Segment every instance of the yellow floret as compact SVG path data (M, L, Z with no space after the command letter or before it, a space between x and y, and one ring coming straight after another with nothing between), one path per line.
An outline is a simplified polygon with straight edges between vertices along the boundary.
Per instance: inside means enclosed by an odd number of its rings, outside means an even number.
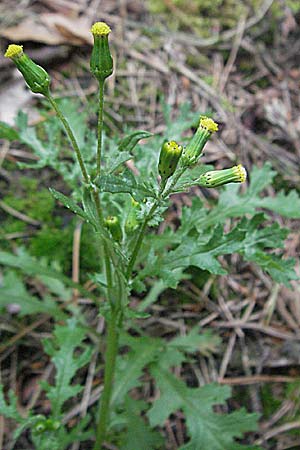
M239 175L239 179L241 183L245 182L247 178L247 172L245 168L240 164L237 166L236 166L238 177Z
M200 119L200 127L204 128L211 133L218 131L218 124L212 119L205 116L201 116Z
M22 55L23 51L23 46L14 44L10 44L7 49L4 55L7 58L12 58L17 57Z
M111 28L104 22L95 22L91 28L91 32L93 35L100 36L104 36L108 35L111 31Z
M174 151L178 151L178 150L180 147L177 143L176 141L170 141L169 144L169 148L173 150Z

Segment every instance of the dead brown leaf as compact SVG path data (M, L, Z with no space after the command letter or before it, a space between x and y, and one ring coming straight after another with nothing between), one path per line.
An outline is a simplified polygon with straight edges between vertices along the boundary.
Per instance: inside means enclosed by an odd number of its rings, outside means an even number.
M20 42L29 40L50 45L69 44L77 46L85 44L92 44L93 39L90 31L90 24L86 18L71 18L63 16L61 14L45 13L35 17L31 16L26 18L16 26L10 27L0 31L0 35L15 42Z

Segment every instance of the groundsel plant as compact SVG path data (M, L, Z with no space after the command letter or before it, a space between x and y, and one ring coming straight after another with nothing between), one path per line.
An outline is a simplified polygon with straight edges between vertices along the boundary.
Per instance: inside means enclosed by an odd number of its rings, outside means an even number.
M256 429L256 416L243 410L224 415L214 413L212 405L224 403L230 392L226 386L209 385L194 389L188 387L170 372L170 368L182 363L184 356L204 346L199 330L194 329L185 338L176 338L167 345L160 340L141 335L135 338L125 332L134 319L146 317L144 306L132 311L129 305L131 291L140 292L146 290L146 279L161 279L164 288L174 288L187 275L183 272L191 266L216 274L227 273L216 258L221 255L236 252L251 261L264 263L263 268L280 282L294 277L290 262L283 268L275 256L267 257L262 248L275 246L270 235L266 235L261 227L265 217L261 212L248 220L244 219L229 233L225 234L221 225L224 219L254 212L259 203L258 190L252 187L251 196L238 203L238 189L233 190L229 202L207 214L199 199L195 199L191 214L186 207L182 214L182 224L175 233L167 227L165 234L157 235L153 231L164 218L172 194L186 191L191 187L215 188L232 183L244 183L247 178L246 170L241 164L222 170L214 170L200 163L205 145L218 130L218 124L211 118L200 115L193 138L185 145L176 142L172 136L160 143L160 148L138 156L135 171L127 162L136 158L135 150L140 140L151 138L151 133L137 130L119 140L112 151L103 135L104 89L106 80L113 72L113 61L109 46L110 27L106 23L96 22L91 29L94 41L90 62L90 69L99 86L97 145L90 146L95 153L91 156L82 150L74 129L51 91L51 80L46 71L31 60L20 45L11 44L4 55L14 62L32 92L42 94L54 110L75 153L80 173L70 184L74 191L68 197L54 189L50 189L55 198L91 226L94 232L94 242L99 252L99 272L90 276L97 286L98 295L91 295L106 323L106 342L103 389L100 394L98 410L71 431L66 431L63 421L63 403L80 392L80 386L70 384L77 370L87 364L91 357L91 350L86 348L83 341L85 334L83 319L63 317L64 325L57 325L54 332L55 344L47 340L44 344L45 351L52 359L57 370L56 384L65 383L58 396L54 386L43 385L52 406L51 416L31 415L25 419L12 410L15 401L12 395L10 407L0 396L0 409L4 415L20 422L18 437L25 428L31 429L31 438L38 449L69 448L70 443L87 439L94 440L94 450L102 449L105 442L110 442L118 448L132 450L165 448L160 434L154 429L162 425L169 415L181 409L186 417L187 437L182 449L224 450L245 448L234 439L243 437L243 432ZM139 384L139 379L146 364L162 395L151 407L127 395L128 391ZM7 263L31 273L35 271L33 260L30 267L11 257L7 257ZM131 349L127 356L118 355L121 344ZM269 166L259 175L263 178L270 176L271 170ZM211 342L203 353L213 349L213 335L205 339ZM84 294L89 295L82 286L70 284ZM82 349L79 359L75 355L76 348ZM287 235L281 231L281 240ZM47 164L54 165L49 157ZM145 178L145 166L149 176Z

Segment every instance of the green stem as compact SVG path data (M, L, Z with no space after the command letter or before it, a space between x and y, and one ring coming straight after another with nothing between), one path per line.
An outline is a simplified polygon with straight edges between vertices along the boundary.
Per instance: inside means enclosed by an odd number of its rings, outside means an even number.
M140 230L133 249L127 268L126 274L126 278L129 279L131 276L132 271L134 267L135 262L142 244L145 233L148 223L159 204L159 200L156 200L153 204L149 212L145 218Z
M104 255L104 259L106 275L108 298L111 304L111 300L112 278L111 264L110 261L109 250L106 242L104 241L103 240ZM94 190L93 191L93 197L97 212L99 219L99 223L103 228L103 216L101 208L100 201L98 193Z
M110 319L107 322L107 345L105 361L104 386L99 403L99 409L96 433L96 441L93 450L101 450L103 442L106 436L109 419L110 404L112 392L116 360L118 351L119 331L118 333L117 315L116 311L112 311Z
M102 143L103 121L104 97L104 80L99 80L99 107L98 114L97 137L97 152L96 163L97 169L96 176L99 176L101 171L101 165ZM111 296L110 294L112 286L112 280L111 265L110 261L109 252L106 242L103 243L104 251L104 255L106 275L107 283L108 297L111 303ZM98 193L94 192L93 195L98 215L102 226L103 226L103 216L99 197Z
M104 96L104 80L99 80L99 101L98 122L98 133L97 154L97 176L99 176L101 171L101 164L102 142L103 122L103 118Z
M104 387L99 404L99 419L97 423L96 434L96 442L93 450L100 450L104 441L109 420L109 410L112 391L115 368L116 359L118 351L118 340L119 336L117 322L118 313L112 302L111 293L113 284L109 249L105 240L103 243L108 296L111 306L111 317L107 322L108 326L107 331L107 346L105 362ZM89 184L90 180L82 157L81 152L73 132L67 120L62 113L53 97L50 94L46 96L62 123L75 151L85 183ZM97 164L97 175L100 175L102 140L103 118L103 103L104 81L99 83L99 104L98 127ZM103 227L103 215L97 190L93 190L93 197L99 220L100 227Z
M61 121L70 140L73 148L75 151L77 158L85 183L89 183L89 177L82 157L80 149L77 143L76 139L70 126L67 120L62 113L53 97L52 97L50 93L46 96L56 113L58 117Z
M177 183L179 179L187 169L187 167L180 167L176 172L168 188L165 192L162 193L162 198L164 199L168 197L173 189Z
M112 392L117 354L118 354L118 341L119 337L117 319L118 313L113 302L112 294L113 282L111 262L113 259L106 241L104 239L103 243L105 271L106 272L107 292L108 300L111 307L111 316L107 321L107 347L105 357L104 380L104 386L103 391L99 400L98 409L98 415L96 429L96 441L94 446L94 450L101 450L103 442L106 436L109 420L110 404ZM97 135L98 139L97 144L97 152L96 163L97 167L96 176L100 176L101 168L102 138L103 126L104 85L104 80L99 81L99 103L98 120ZM93 195L94 201L99 219L100 227L104 226L103 214L101 206L98 192L94 190Z

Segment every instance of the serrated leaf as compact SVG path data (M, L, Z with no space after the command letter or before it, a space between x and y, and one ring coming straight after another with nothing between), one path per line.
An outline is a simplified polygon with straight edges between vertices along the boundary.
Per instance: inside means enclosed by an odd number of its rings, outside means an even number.
M43 341L44 349L51 359L56 368L55 385L51 386L47 383L43 383L43 386L47 392L47 396L51 402L52 408L52 413L54 418L59 418L62 412L63 404L70 398L78 394L83 388L83 386L71 384L72 379L78 370L82 367L87 364L91 356L92 349L82 344L86 331L78 325L75 319L68 319L66 326L56 326L54 332L54 340L48 339ZM82 353L78 356L77 352L80 347Z
M295 260L291 258L287 259L284 259L280 256L265 251L265 249L280 248L284 248L284 240L287 236L288 230L280 227L277 223L275 223L269 226L262 226L264 221L264 214L257 214L250 220L244 219L239 223L238 227L245 230L246 234L243 245L239 251L246 260L254 262L260 266L264 270L269 273L276 282L284 284L289 287L289 280L297 279L298 278L294 270Z
M222 415L213 413L213 406L219 404L224 404L226 400L230 395L230 389L226 386L220 386L216 384L212 384L197 388L189 388L180 380L176 378L168 371L161 368L157 365L153 365L151 372L155 378L160 390L160 398L157 399L152 407L147 414L152 426L160 425L172 414L178 410L182 410L185 414L187 430L190 439L189 443L180 448L185 450L204 449L224 450L233 449L243 449L243 446L237 443L234 439L243 437L243 433L249 431L253 431L257 429L257 414L248 414L243 409L230 414Z
M197 239L193 238L187 239L174 250L168 253L165 258L161 262L161 266L173 270L179 267L184 267L195 266L216 274L223 274L227 272L222 267L217 259L218 255L237 252L241 247L241 243L245 236L245 232L236 228L226 235L223 232L223 227L216 227L212 236L207 243L203 244L198 243Z
M144 407L144 402L136 401L127 396L125 403L125 411L122 415L124 419L123 423L126 424L126 431L122 435L120 450L125 450L142 449L153 450L161 447L163 440L162 436L157 432L152 430L146 422L142 415Z
M46 276L60 281L67 286L77 289L83 293L88 296L93 297L93 293L90 293L79 284L75 282L71 279L60 272L49 267L38 260L29 255L24 249L18 248L18 254L16 255L6 252L0 251L0 264L7 266L21 269L25 274L32 276Z
M61 300L66 301L70 300L72 295L72 291L71 289L66 287L64 283L60 280L58 279L54 279L44 275L45 276L39 276L39 278L42 282L48 289L48 290Z
M91 194L90 190L88 188L84 188L83 191L82 202L87 221L90 222L96 229L98 226L98 221L96 208L94 202L92 201Z
M65 319L65 315L58 306L54 299L50 295L45 295L42 300L29 294L26 289L23 282L17 274L11 271L4 275L2 285L0 291L0 308L2 309L11 304L18 304L20 307L20 316L23 316L31 314L43 313L48 314L59 320Z
M122 151L132 152L132 151L137 144L141 139L145 139L150 137L154 135L153 134L149 132L145 131L138 130L138 131L133 132L128 135L119 141L118 148L119 151L124 152Z
M260 196L261 191L271 183L276 173L271 168L270 164L268 162L261 168L254 167L250 175L250 184L247 190L243 195L239 194L239 186L234 184L228 184L220 195L218 204L214 206L209 213L204 215L198 222L197 227L199 231L204 227L212 226L215 224L223 223L227 218L234 217L241 217L247 214L254 214L258 208L265 208L280 214L286 217L295 218L300 218L300 197L296 191L290 191L286 196L282 191L274 197Z
M250 177L250 184L247 190L247 196L252 197L250 198L257 196L263 189L271 184L276 174L276 171L272 170L271 163L267 162L260 168L254 166L251 172Z
M299 279L294 269L296 260L292 258L286 259L282 259L282 257L262 252L262 251L257 250L251 254L245 254L245 259L254 262L271 275L271 276L276 282L285 284L288 287L290 287L289 281Z
M145 366L147 366L154 359L159 347L159 342L157 340L146 337L140 337L139 339L131 338L125 334L121 341L122 345L129 345L131 348L130 352L123 356L118 358L117 363L117 367L114 387L112 397L112 404L114 406L123 401L127 392L134 387L140 385L139 379Z
M4 122L0 121L0 139L6 139L10 141L18 140L19 138L19 133L12 127Z
M265 197L260 200L260 207L268 209L277 213L285 217L296 219L296 218L300 218L300 197L296 190L292 190L286 195L282 190L273 197Z
M4 385L0 384L0 415L6 418L14 420L18 423L18 427L14 431L13 436L16 441L21 434L22 434L24 430L30 427L36 423L43 416L39 415L35 415L33 417L30 413L27 417L22 417L18 410L17 397L11 389L8 393L8 402L5 401L3 390L3 386Z
M175 235L168 231L161 236L150 235L147 242L151 249L144 250L143 267L137 274L137 280L140 281L148 277L158 276L166 286L174 288L183 276L182 272L191 265L215 274L227 273L218 260L218 256L235 253L239 253L247 260L255 262L270 274L275 281L284 283L288 286L289 281L297 278L294 269L294 259L284 259L279 255L272 254L272 249L284 248L284 240L287 236L288 230L280 228L278 224L265 225L265 215L261 213L257 214L250 220L245 218L229 233L225 234L222 225L218 226L213 230L204 228L205 221L203 215L206 211L200 208L194 212L183 209L182 223ZM194 227L197 227L202 216L204 222L200 234L196 234ZM169 251L164 250L168 246L174 248ZM197 206L200 201L195 201L192 206Z
M175 338L169 343L168 342L168 347L175 348L181 351L189 353L193 353L199 351L203 355L207 356L212 353L216 351L221 341L219 335L213 334L211 330L205 330L199 333L199 328L194 326L187 335L183 336L179 336Z
M3 390L3 386L4 385L0 384L0 414L7 418L13 419L17 421L17 422L21 422L24 420L20 414L18 410L17 403L17 398L13 391L11 389L8 394L9 398L9 403L6 403L4 396Z
M127 308L127 309L124 313L124 317L128 319L145 319L150 317L152 316L148 313L136 310L130 309L132 308Z
M71 210L72 211L77 215L83 219L87 221L89 221L89 219L87 215L82 209L82 208L77 205L70 197L68 197L52 188L49 188L49 189L51 193L54 197L56 199L63 204L66 208Z
M137 201L142 201L146 197L154 197L156 196L154 191L150 190L145 186L137 182L134 176L131 171L128 170L117 176L111 174L109 175L102 175L96 179L96 184L100 191L100 192L121 193L127 193L131 194L133 198Z
M34 127L28 127L28 120L27 115L21 111L18 115L16 120L16 124L19 129L19 138L21 142L25 144L34 151L34 152L42 161L45 166L47 158L53 158L53 154L51 154L51 149L43 144L37 136L36 132Z
M94 435L94 430L88 427L91 421L91 418L88 413L84 418L81 419L71 428L67 426L65 427L60 427L59 434L55 431L56 435L58 434L58 446L59 444L58 450L68 449L71 443L76 442L81 442L88 440L93 439ZM47 443L47 435L45 435L44 438L46 445ZM49 450L49 446L46 446L45 450ZM38 450L40 450L40 446L36 446Z
M109 173L113 173L115 171L125 162L131 159L132 159L132 155L128 152L126 151L124 151L116 155L114 153L109 159L107 163L107 167L109 168Z

